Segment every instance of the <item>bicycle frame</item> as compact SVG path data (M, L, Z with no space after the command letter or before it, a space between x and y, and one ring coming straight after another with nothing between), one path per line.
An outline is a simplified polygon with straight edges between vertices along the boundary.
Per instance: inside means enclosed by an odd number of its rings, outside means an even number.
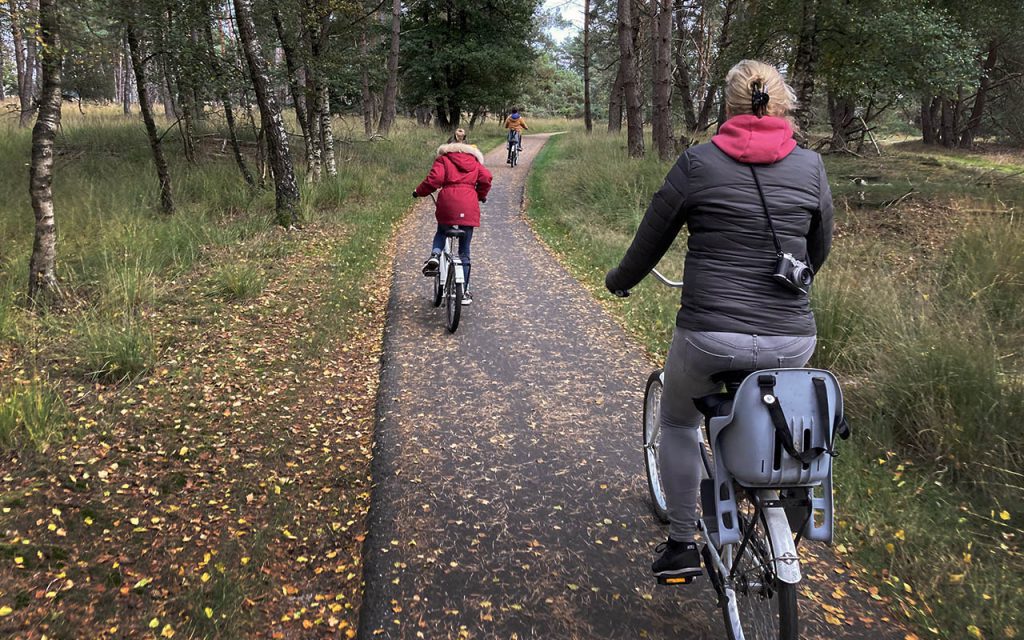
M451 237L447 237L444 249L439 260L439 269L442 286L447 294L449 270L454 269L454 279L453 284L464 284L465 280L461 260L455 247L456 238Z

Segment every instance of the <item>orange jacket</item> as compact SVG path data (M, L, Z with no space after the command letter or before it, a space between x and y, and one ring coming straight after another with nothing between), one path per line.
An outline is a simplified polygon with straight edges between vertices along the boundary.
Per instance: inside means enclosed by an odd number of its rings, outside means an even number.
M505 119L504 128L521 132L528 129L524 118L520 115L518 118L514 119L510 116Z

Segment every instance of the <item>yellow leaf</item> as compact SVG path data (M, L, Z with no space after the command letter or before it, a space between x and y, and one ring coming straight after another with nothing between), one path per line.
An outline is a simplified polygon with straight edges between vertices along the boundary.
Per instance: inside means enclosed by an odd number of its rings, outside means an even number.
M170 638L174 636L175 632L170 624L165 624L161 631L161 636L165 638Z
M153 628L154 629L158 627L159 625L159 619L154 617L154 618L150 620L149 624L149 628Z
M1005 510L1002 510L999 515L1000 519L1004 521L1006 521L1010 520L1011 516L1009 512Z
M840 626L843 624L839 618L834 615L830 613L826 613L825 618L826 622L833 625Z
M895 534L895 537L900 540L905 540L905 533L903 529L899 529Z
M4 607L0 607L0 617L4 617L9 615L13 613L13 609L11 607L7 606L2 606Z
M204 607L204 612L207 618L212 618L214 613L211 607Z
M187 446L183 446L179 451L179 456L184 456L188 453L189 449Z
M968 625L967 630L971 637L979 639L979 640L983 638L982 632L977 626L973 625Z
M891 554L894 553L895 549L894 545L891 543L886 543L885 548L887 552Z
M209 581L211 577L209 573L205 572L201 575L201 581L204 583Z

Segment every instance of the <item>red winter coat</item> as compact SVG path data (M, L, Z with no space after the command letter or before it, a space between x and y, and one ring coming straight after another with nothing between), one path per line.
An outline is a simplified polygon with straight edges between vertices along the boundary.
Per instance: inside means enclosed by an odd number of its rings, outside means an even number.
M480 213L479 202L485 199L491 187L493 176L483 164L483 156L477 148L463 143L449 143L439 147L436 158L427 177L415 190L418 197L425 197L440 188L435 214L438 224L480 227Z

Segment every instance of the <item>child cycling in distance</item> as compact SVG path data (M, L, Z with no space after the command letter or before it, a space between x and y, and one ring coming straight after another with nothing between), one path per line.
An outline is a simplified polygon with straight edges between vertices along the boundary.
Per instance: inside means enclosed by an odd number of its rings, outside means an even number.
M522 132L528 129L525 120L519 112L518 108L513 108L511 113L506 119L504 123L504 128L509 130L508 137L509 142L515 141L517 145L518 150L522 152Z
M493 176L483 163L483 155L475 146L467 143L465 130L460 128L455 131L449 142L440 146L428 175L413 192L413 197L425 197L440 189L436 204L435 216L437 224L430 255L422 269L424 276L433 276L438 272L439 258L446 240L445 231L457 226L466 232L459 242L459 255L463 264L465 283L465 290L462 305L472 304L472 295L469 290L470 276L470 248L474 229L480 225L480 203L485 202L492 183Z

